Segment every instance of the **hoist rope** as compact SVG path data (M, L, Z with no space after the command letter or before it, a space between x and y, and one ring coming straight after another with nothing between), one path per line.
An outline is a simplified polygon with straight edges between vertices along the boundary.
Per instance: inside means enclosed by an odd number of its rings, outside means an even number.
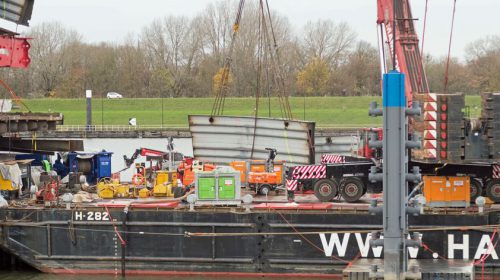
M456 0L454 0L453 8L452 21L450 35L449 40L448 53L446 66L445 70L444 81L444 93L448 93L449 70L449 66L451 57L451 50L453 34L455 18L456 10Z
M268 0L265 0L266 4L266 7L273 44L272 48L268 37L269 44L271 61L272 61L275 68L275 74L277 77L278 95L280 102L281 107L283 107L283 113L282 117L286 119L293 119L293 117L286 89L284 75L280 66L281 64L279 50L272 20L271 13L269 6ZM265 35L269 36L266 30Z
M21 106L21 105L29 111L27 112L31 112L30 108L26 105L22 99L8 86L4 81L0 79L0 83L9 91L12 97L12 101L14 101L17 105Z
M427 21L428 7L428 0L426 0L424 16L424 20L423 27L422 36L421 53L421 58L423 58L424 48L425 41L426 25Z
M258 36L257 59L257 69L256 92L256 96L254 114L254 122L252 144L250 159L253 159L255 147L256 136L257 122L259 115L259 107L261 88L262 62L263 63L262 59L263 53L263 39L262 30L265 18L264 17L263 8L263 4L262 0L259 0L259 12L260 10L258 21Z
M422 34L422 43L420 53L420 61L421 67L418 67L418 79L417 92L424 93L429 93L429 88L427 80L425 73L424 64L424 58L423 60L424 50L425 38L428 9L428 0L426 0L424 19L424 24Z
M235 21L233 25L233 31L231 39L230 47L224 64L223 71L221 75L215 99L212 109L211 115L222 115L224 111L224 107L225 99L227 93L230 74L232 58L234 48L235 40L237 36L239 29L244 5L246 0L240 0L236 17Z

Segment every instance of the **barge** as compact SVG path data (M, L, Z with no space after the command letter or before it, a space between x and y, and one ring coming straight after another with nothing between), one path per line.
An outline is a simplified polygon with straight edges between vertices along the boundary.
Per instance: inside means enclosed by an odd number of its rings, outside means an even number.
M279 197L256 197L253 203L237 207L197 207L193 209L186 203L174 199L155 200L151 199L119 200L81 204L69 204L64 208L47 208L40 206L11 207L0 209L1 231L1 247L38 270L47 273L70 274L160 275L269 276L339 277L354 261L362 259L373 260L383 257L382 247L370 247L371 234L382 231L382 216L368 214L369 205L365 196L360 203L346 203L338 201L319 204L312 195L297 195L296 203L289 203ZM475 265L478 272L493 277L500 274L499 241L500 205L492 205L482 211L476 207L463 209L426 209L423 215L409 217L409 231L420 233L422 247L409 249L409 258L423 260L460 260Z

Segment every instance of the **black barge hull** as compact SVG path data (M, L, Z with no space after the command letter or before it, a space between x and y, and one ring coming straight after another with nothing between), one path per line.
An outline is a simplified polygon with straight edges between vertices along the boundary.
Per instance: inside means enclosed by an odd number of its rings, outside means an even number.
M381 229L381 217L369 215L365 210L253 210L249 213L239 209L228 209L198 210L191 212L186 209L131 209L126 215L122 208L88 207L74 210L52 209L0 209L1 231L1 246L38 270L49 273L154 274L252 275L274 274L301 276L339 276L352 260L360 258L378 258L383 255L381 249L369 247L368 232ZM411 228L420 230L424 247L409 253L411 257L421 259L468 259L490 275L500 274L498 234L494 228L500 224L500 211L482 214L461 212L428 214L410 218Z

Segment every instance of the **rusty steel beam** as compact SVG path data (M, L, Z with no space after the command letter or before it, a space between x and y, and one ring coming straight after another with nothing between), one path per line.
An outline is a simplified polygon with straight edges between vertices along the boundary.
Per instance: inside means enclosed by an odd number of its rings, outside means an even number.
M36 152L49 153L58 152L81 151L84 149L82 140L50 140L24 139L8 138L0 137L0 150L4 151L27 152Z

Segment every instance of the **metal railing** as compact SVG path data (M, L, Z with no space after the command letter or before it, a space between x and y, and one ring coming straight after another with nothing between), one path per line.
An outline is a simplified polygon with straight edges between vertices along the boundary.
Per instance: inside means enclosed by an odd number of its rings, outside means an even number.
M127 125L89 125L91 126L83 125L58 125L56 129L58 131L118 131L116 132L125 131L153 131L176 130L186 130L187 127L178 126L152 125L139 125L135 126Z
M176 130L187 130L188 127L180 125L170 126L172 125L138 125L134 126L128 125L93 125L89 126L85 125L57 125L56 131L153 131ZM337 129L342 130L357 129L366 127L377 126L377 125L350 124L349 124L344 126L342 125L317 125L316 128L321 129Z

